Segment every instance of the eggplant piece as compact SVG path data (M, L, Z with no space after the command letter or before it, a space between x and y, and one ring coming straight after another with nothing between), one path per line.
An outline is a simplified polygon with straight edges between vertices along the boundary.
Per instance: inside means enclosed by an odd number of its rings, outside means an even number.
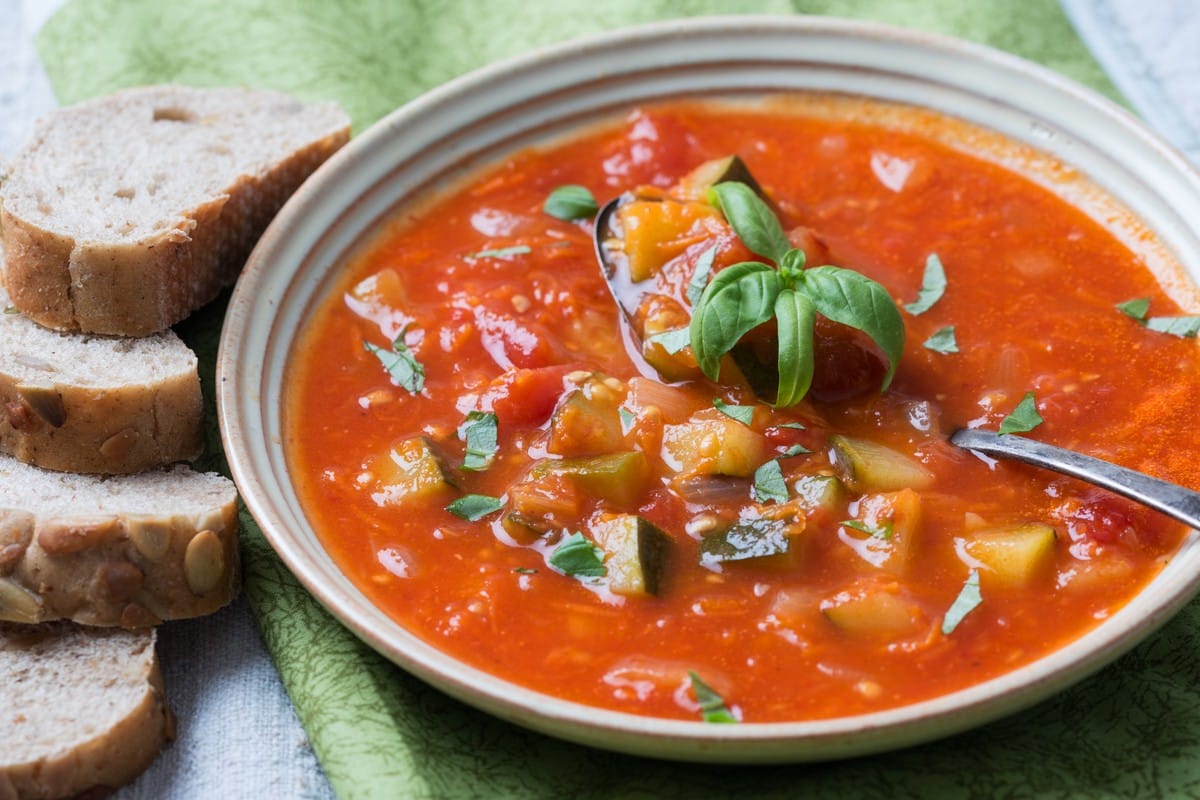
M604 518L592 525L593 539L606 554L605 565L607 569L609 587L615 593L628 596L657 595L661 587L661 579L672 541L668 534L640 516L623 514Z

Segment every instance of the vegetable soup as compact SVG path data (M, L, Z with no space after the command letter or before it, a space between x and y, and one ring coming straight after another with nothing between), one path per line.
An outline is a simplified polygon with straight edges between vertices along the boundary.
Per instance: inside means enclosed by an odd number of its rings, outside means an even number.
M584 704L642 715L723 722L797 721L878 711L955 691L1021 667L1078 637L1119 609L1155 575L1183 539L1182 525L1072 479L956 449L947 438L961 426L1024 433L1200 489L1194 431L1200 429L1198 326L1165 292L1143 258L1071 202L993 159L963 152L944 141L950 123L912 109L910 124L891 124L887 114L814 113L801 100L753 107L679 102L640 108L615 124L506 158L451 189L402 209L345 269L296 342L288 368L285 446L305 512L334 561L363 592L407 629L464 662L517 684ZM610 294L592 244L598 206L622 196L600 239L627 315Z

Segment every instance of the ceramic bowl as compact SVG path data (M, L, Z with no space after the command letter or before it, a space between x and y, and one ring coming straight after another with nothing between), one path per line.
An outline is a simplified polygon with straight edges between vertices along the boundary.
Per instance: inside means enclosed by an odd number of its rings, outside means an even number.
M1158 577L1124 608L1082 638L1023 669L959 692L884 712L810 722L726 725L647 718L574 704L510 684L450 658L388 618L351 584L327 556L296 498L282 446L281 401L290 346L311 309L321 302L349 253L410 196L452 182L502 154L627 111L634 104L683 96L726 97L801 90L844 92L923 106L999 133L1044 154L1023 164L1040 179L1086 206L1100 198L1097 210L1162 272L1164 282L1185 297L1200 275L1200 177L1179 155L1124 110L1052 72L996 51L946 38L870 24L802 17L743 17L679 21L629 29L531 53L455 80L407 104L360 135L307 182L276 218L254 252L231 301L221 343L218 378L221 431L231 467L247 506L284 562L329 611L372 647L408 671L469 704L513 722L575 742L646 755L714 762L781 762L844 757L908 745L957 732L1030 705L1099 669L1159 627L1195 593L1200 574L1200 534L1194 532ZM1112 197L1128 212L1113 212Z

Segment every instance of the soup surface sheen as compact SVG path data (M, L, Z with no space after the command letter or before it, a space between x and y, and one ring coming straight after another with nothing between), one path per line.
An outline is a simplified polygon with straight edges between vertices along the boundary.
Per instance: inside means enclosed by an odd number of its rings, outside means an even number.
M634 111L617 125L509 158L451 192L406 209L350 264L295 346L289 369L285 443L302 504L331 557L363 592L409 630L470 665L532 689L594 706L645 715L700 719L694 673L746 723L816 719L881 710L960 689L1020 667L1076 638L1113 613L1154 576L1182 539L1180 526L1117 497L1050 473L979 458L946 442L958 426L996 428L1030 391L1043 422L1030 435L1198 488L1194 432L1200 428L1198 353L1193 340L1149 330L1115 305L1148 297L1150 317L1181 314L1140 258L1082 212L1012 171L942 145L920 130L802 112L671 103ZM881 394L871 348L820 322L816 393L792 408L775 409L734 380L717 385L691 373L667 386L640 358L594 262L590 218L570 223L543 212L543 203L559 185L582 184L602 202L636 186L670 187L701 161L738 153L773 200L794 242L814 233L820 257L875 279L902 305L917 299L928 257L936 253L948 277L943 297L919 316L902 310L908 339L893 384ZM656 286L681 306L695 262L716 243L716 269L750 256L729 232L701 225L655 243L663 267ZM866 440L900 454L918 477L897 483L847 475L834 443ZM383 365L397 336L424 369L424 388L416 395L394 382ZM764 557L730 557L729 528L741 524L749 534L774 534ZM470 522L445 508L463 494L497 497L504 506ZM602 575L574 574L560 550L577 532ZM784 480L784 498L754 485L759 468L774 459ZM644 533L641 552L608 540L615 519ZM959 352L938 352L924 343L951 325ZM714 399L754 409L748 425L714 408ZM839 381L858 381L872 375L872 390L842 398ZM978 604L958 599L973 574L978 578ZM467 453L466 429L482 420L479 436ZM488 413L496 420L496 448L486 441Z

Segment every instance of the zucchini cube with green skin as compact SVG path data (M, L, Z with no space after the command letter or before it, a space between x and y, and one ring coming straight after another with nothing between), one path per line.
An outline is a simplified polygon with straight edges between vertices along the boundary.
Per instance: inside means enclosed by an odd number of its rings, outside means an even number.
M889 447L864 439L835 435L830 438L830 459L835 469L845 484L854 492L888 492L909 488L919 490L928 488L933 484L934 476L926 467L914 458Z
M804 475L796 479L793 485L794 493L808 513L815 513L820 512L828 514L833 512L840 508L845 499L845 488L839 479L833 475L818 474L816 475Z
M623 514L603 518L592 526L593 539L606 554L605 563L610 589L615 593L627 596L657 595L664 566L671 544L671 537L659 528L640 516Z
M764 437L746 425L714 410L710 412L700 412L683 424L663 426L663 451L669 464L678 464L678 473L691 475L724 475L734 477L750 477L768 457L768 447Z
M1026 523L995 528L982 529L971 533L959 540L959 545L968 557L980 563L985 568L981 580L997 582L1010 587L1027 587L1041 576L1049 574L1055 558L1057 535L1051 526L1040 523Z
M618 412L627 391L623 384L615 379L600 375L593 375L563 397L552 415L547 451L554 454L571 457L592 455L610 452L619 449L625 436Z
M820 607L823 614L835 627L856 638L893 641L917 635L928 629L929 623L923 609L904 593L901 587L894 583L869 583L852 587L822 602Z
M556 460L548 459L538 462L531 471L531 477L538 478L549 475L560 475L570 480L582 493L605 500L620 508L630 508L635 507L647 488L650 472L649 463L641 451L623 451L594 457Z
M797 525L782 519L760 518L740 521L724 531L704 536L700 543L699 558L701 565L708 566L732 562L750 561L763 566L788 567L794 565L799 549L798 533L804 530L803 524Z
M380 488L372 497L381 504L403 503L428 497L437 493L456 489L456 483L449 467L432 442L424 436L417 436L406 440L393 447L384 458L375 458L372 469Z
M744 183L765 201L766 196L747 166L736 154L704 162L693 169L679 180L674 188L673 193L687 199L706 201L708 190L719 183L734 181Z

